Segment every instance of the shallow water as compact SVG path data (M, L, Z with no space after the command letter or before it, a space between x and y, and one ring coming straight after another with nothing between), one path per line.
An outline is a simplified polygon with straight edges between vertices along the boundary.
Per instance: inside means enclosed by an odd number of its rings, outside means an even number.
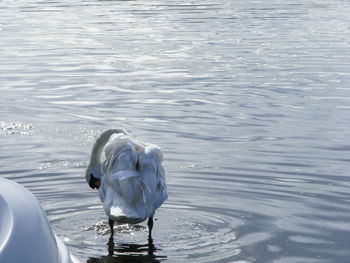
M0 1L0 176L15 180L30 189L41 202L55 230L72 252L84 262L293 262L326 262L347 263L350 257L350 143L350 3L342 0L324 1L252 1L122 1L19 1ZM113 243L109 242L108 224L96 192L88 188L83 176L93 142L100 132L111 127L125 127L139 139L158 144L164 150L169 199L157 212L152 242L148 242L146 226L119 226Z

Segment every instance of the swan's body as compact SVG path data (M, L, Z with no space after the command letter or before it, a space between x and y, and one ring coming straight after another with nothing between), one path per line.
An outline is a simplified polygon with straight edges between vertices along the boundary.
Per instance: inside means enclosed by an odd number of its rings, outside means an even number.
M155 145L140 143L136 141L127 133L123 130L107 130L97 139L92 151L90 163L86 172L86 180L92 188L98 188L99 192L99 196L103 204L105 212L109 219L112 228L113 222L124 223L139 223L149 219L148 225L152 230L153 218L156 209L160 207L167 197L164 171L162 165L162 153L159 147Z

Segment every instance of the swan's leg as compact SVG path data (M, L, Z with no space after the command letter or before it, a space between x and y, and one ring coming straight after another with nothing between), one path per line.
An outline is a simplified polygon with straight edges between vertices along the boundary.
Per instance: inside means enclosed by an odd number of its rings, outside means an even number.
M114 233L114 227L113 229L114 223L115 222L111 219L109 219L109 224L111 231L111 237L113 237Z
M111 235L107 244L108 246L108 250L109 254L107 255L112 256L113 256L114 252L114 240L113 235Z
M153 243L153 240L151 236L149 236L148 241L148 255L153 256L155 251L156 251L156 249Z
M153 226L153 217L149 217L147 224L149 229L149 237L151 237Z

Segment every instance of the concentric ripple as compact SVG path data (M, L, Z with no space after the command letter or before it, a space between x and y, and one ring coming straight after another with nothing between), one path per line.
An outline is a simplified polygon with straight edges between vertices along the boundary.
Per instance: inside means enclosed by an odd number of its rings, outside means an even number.
M154 247L154 255L160 257L166 258L178 262L189 260L192 262L211 262L215 260L223 260L231 258L241 252L235 228L242 224L241 220L192 207L167 204L157 211L152 238L152 243ZM85 240L83 242L85 247L83 256L80 251L75 252L79 256L84 257L88 256L92 259L96 259L101 256L108 255L110 248L108 244L110 236L110 229L102 210L96 208L79 213L63 216L57 216L58 220L55 221L55 226L61 229L69 227L65 232L72 232L77 236L72 236L64 241L72 247L80 247L83 245L75 242L79 240ZM122 255L145 256L150 251L147 249L148 230L145 223L138 225L123 224L115 226L114 243L115 257ZM78 222L86 222L86 227L82 230L74 229ZM100 254L95 253L100 250Z
M168 214L163 210L163 220L161 232L163 241L168 255L178 259L191 259L191 262L210 262L214 259L218 260L231 257L240 253L240 249L237 240L237 235L234 229L240 222L226 216L207 211L200 210L189 207L185 209L175 207L169 207ZM163 225L166 221L166 227Z

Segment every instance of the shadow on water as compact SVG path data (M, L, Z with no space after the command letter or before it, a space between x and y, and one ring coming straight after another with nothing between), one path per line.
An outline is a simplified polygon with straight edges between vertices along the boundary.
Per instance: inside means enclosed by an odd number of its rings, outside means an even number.
M154 254L158 249L154 246L153 239L149 238L147 244L140 244L126 243L120 244L116 246L113 237L110 238L107 244L108 246L108 256L102 256L99 258L89 258L86 263L158 263L163 261L168 258L165 256L158 256Z

